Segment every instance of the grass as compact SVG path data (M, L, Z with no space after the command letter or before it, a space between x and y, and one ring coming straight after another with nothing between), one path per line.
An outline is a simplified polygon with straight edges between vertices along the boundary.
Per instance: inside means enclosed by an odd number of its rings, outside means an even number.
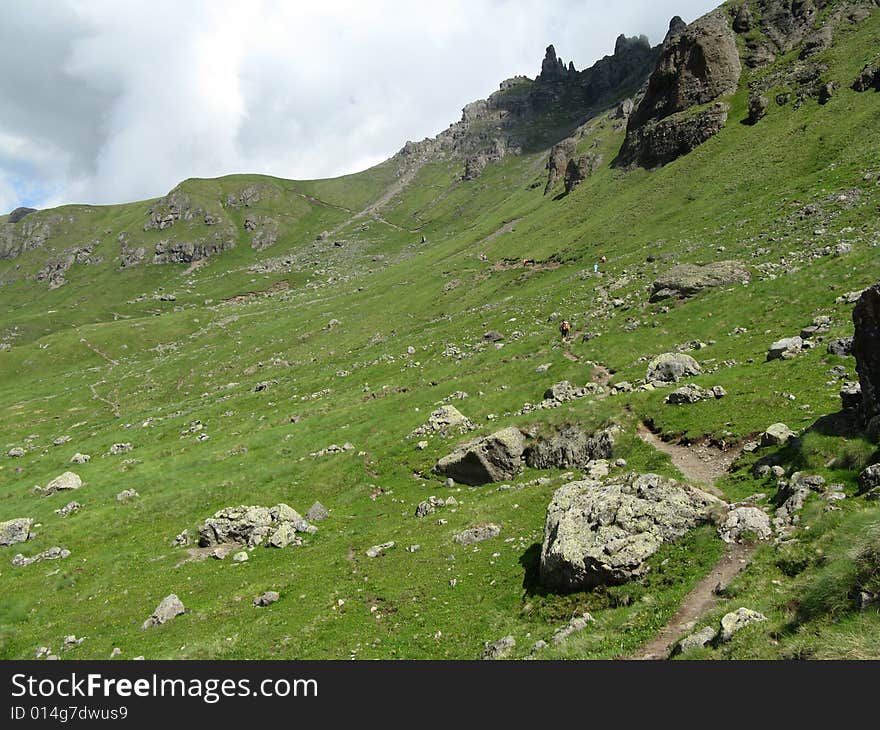
M529 581L548 503L559 481L512 491L456 486L457 506L420 520L413 513L420 500L448 492L430 468L461 439L433 437L424 451L405 437L451 392L470 394L455 405L480 426L478 434L506 425L621 424L617 453L631 468L676 476L670 461L634 436L637 423L649 417L664 434L732 441L749 438L777 420L805 433L798 448L747 455L720 485L732 500L763 491L773 501L776 483L751 476L754 462L775 453L786 468L814 471L847 486L841 512L826 512L814 496L803 513L802 548L760 547L754 561L708 621L743 604L765 613L769 620L720 648L704 650L711 657L876 656L877 618L822 599L798 620L793 601L815 590L838 598L852 576L845 551L875 508L855 497L854 476L874 456L877 445L824 430L822 418L839 410L839 381L827 372L840 364L854 377L854 361L815 348L790 361L764 361L769 342L796 333L820 313L833 318L829 338L851 333L850 308L836 297L878 281L877 228L876 140L880 127L880 97L848 89L880 37L876 12L821 55L839 89L829 104L775 107L755 127L744 126L748 77L732 99L728 127L694 152L655 172L609 167L623 136L606 115L592 121L604 165L568 195L543 195L545 153L506 157L474 181L460 182L461 165L445 159L427 165L376 214L350 219L398 180L396 160L336 181L291 181L252 175L185 181L179 189L234 228L236 246L190 272L187 264L141 265L118 271L122 233L131 247L207 235L203 220L179 221L164 231L143 231L153 200L118 206L68 206L24 219L57 220L50 243L0 263L0 339L11 346L0 354L0 520L32 515L40 524L34 541L0 550L0 657L27 658L71 633L89 638L65 658L106 658L115 646L128 658L474 658L487 642L512 633L520 657L579 611L591 610L597 623L546 655L563 658L624 656L653 635L716 559L722 544L706 529L664 549L647 578L635 585L574 596L540 596ZM243 566L224 561L185 562L171 540L226 505L288 503L302 512L319 499L332 514L300 549L255 549ZM580 399L553 410L514 415L556 381L587 382L597 361L611 369L614 382L644 378L646 359L694 339L708 344L693 353L705 371L693 382L727 389L724 400L675 407L659 391ZM752 267L752 283L703 292L686 302L647 303L652 278L675 263L738 259ZM101 264L71 266L64 285L52 291L32 280L49 256L94 239ZM190 612L162 627L143 632L139 626L165 595L176 591ZM30 490L72 467L86 483L77 494L35 498ZM257 252L243 224L248 213L277 220L278 242ZM465 549L452 541L454 532L484 520L502 524L500 537ZM68 560L16 568L8 562L16 552L31 554L57 544L72 550ZM570 343L571 361L558 341L554 311L600 337ZM261 190L261 199L245 210L226 203L249 186ZM282 600L262 610L250 606L254 595L278 589ZM356 450L315 459L312 452L347 440ZM366 558L366 548L392 539L397 545L382 558ZM205 424L206 442L181 434L196 418ZM53 512L75 497L84 507L64 520ZM505 335L501 349L481 342L490 328ZM853 244L850 254L818 255L841 241ZM131 454L108 456L110 445L131 441ZM92 454L91 464L70 467L75 451ZM130 487L139 499L123 505L114 496ZM28 454L12 460L4 452L23 444ZM598 277L591 271L602 253L609 258ZM841 191L859 190L857 201L839 201ZM545 474L526 470L517 484Z

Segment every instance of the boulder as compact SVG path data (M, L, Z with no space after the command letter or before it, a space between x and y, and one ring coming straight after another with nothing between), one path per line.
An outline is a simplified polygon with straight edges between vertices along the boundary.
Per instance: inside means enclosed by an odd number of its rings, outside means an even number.
M474 429L475 425L471 420L463 415L458 409L451 405L443 405L432 412L426 423L417 428L409 434L409 438L439 433L446 434L456 430L461 434Z
M665 402L668 404L692 404L707 399L713 399L716 397L714 393L703 388L695 384L687 384L675 390L666 397Z
M34 521L32 518L16 518L8 521L0 522L0 546L9 546L18 543L27 541L35 536L31 531Z
M745 123L754 125L765 116L769 107L769 101L766 96L760 94L749 97L748 109L749 113Z
M673 655L678 654L684 654L695 649L704 647L712 643L716 638L718 634L717 630L710 626L708 626L680 640L673 649Z
M51 560L64 559L70 556L70 551L59 546L55 546L27 558L22 554L18 554L13 557L11 562L13 566L22 567L47 560Z
M276 602L280 599L279 593L275 591L267 591L254 599L253 605L257 607L263 607L268 606Z
M859 494L866 494L875 490L880 486L880 463L868 466L860 473L858 479L858 488Z
M324 520L329 517L330 513L320 502L316 501L307 511L305 517L310 522L319 522Z
M160 603L148 619L143 623L142 628L144 630L163 624L186 612L185 607L176 594L172 593L165 597Z
M869 90L880 91L880 64L867 64L853 83L851 88L858 92L864 92Z
M677 265L660 276L653 283L650 301L655 302L674 297L683 299L691 297L708 288L739 283L746 283L750 281L750 273L748 267L737 261L730 260L710 263L705 265L685 264Z
M772 343L768 349L766 360L771 361L777 359L791 359L801 352L803 348L803 339L798 335L793 337L780 339Z
M72 456L69 463L80 465L85 464L90 462L91 456L87 454L77 453Z
M685 376L699 375L702 371L700 366L694 358L687 354L667 352L657 356L648 363L646 377L646 382L676 382Z
M493 523L486 523L468 528L454 535L453 540L460 545L466 546L497 537L501 531L501 526Z
M723 541L728 543L741 542L745 539L751 539L764 540L770 537L772 533L769 516L758 507L748 506L739 506L729 511L726 519L719 528L719 535Z
M775 423L768 427L761 435L761 445L766 447L769 446L781 446L787 444L790 439L797 435L785 423Z
M79 489L82 485L82 481L80 477L73 472L68 471L51 480L41 492L42 496L48 496L59 491L63 491Z
M852 355L853 337L843 337L831 340L826 347L827 353L843 357Z
M260 506L242 506L224 508L216 512L212 518L207 519L199 529L199 546L204 547L214 547L234 545L244 545L251 547L265 543L269 546L280 547L300 543L297 532L312 532L316 530L294 510L287 505L282 503L271 508Z
M746 627L761 622L766 621L766 617L762 614L753 610L742 607L735 611L727 614L721 619L721 641L726 642L730 640L734 634Z
M451 478L457 482L474 486L514 478L521 470L521 458L525 443L523 434L516 427L509 427L490 435L463 445L450 454L440 459L434 468L437 473Z
M865 424L869 426L869 431L876 435L880 429L876 427L880 416L880 282L862 292L853 310L853 318L855 329L852 345L852 353L855 357L862 395L862 413Z
M140 497L137 491L133 489L126 489L117 494L116 499L117 501L122 503L127 502L135 498Z
M711 521L726 509L726 504L717 498L698 489L655 474L640 474L634 472L604 481L590 480L570 482L556 491L547 511L540 563L541 583L550 589L562 591L584 590L600 584L621 584L645 573L647 561L663 543L676 540L697 525Z
M845 382L839 392L842 409L847 410L851 410L860 409L862 402L862 395L860 383L854 382Z
M591 435L576 426L567 426L548 438L540 438L526 448L523 453L525 462L529 467L538 469L561 468L584 468L590 461L613 458L613 447L614 441L612 433L606 429Z
M395 547L395 543L393 540L373 546L366 550L367 557L374 558L381 556L388 550Z
M568 624L555 632L551 638L552 644L557 645L562 643L572 635L586 629L589 624L595 621L590 613L585 613L571 619Z
M25 449L21 447L13 447L7 452L7 456L11 458L19 458L23 457L26 453Z
M109 453L112 455L117 455L131 451L133 447L131 443L116 443L110 446Z
M590 176L600 167L603 161L602 155L597 153L588 153L569 160L565 171L564 182L565 189L567 193L571 192L577 185Z

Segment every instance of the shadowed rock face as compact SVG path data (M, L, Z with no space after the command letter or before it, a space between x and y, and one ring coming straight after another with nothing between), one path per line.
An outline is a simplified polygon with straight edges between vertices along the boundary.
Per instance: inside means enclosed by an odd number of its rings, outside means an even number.
M855 328L852 346L852 352L856 359L856 366L861 386L863 417L871 433L876 437L880 431L880 282L865 290L860 297L853 311L853 319Z
M31 213L36 212L37 209L26 207L18 207L11 212L8 217L8 222L14 224L18 222L26 216Z
M435 471L451 478L457 482L474 486L513 478L521 470L521 458L524 447L524 437L518 429L510 427L462 446L452 453L438 461Z
M736 36L724 11L713 11L685 28L671 27L644 98L630 118L626 138L617 163L626 165L635 164L647 167L662 165L689 151L719 131L727 122L727 105L717 105L698 114L680 115L695 106L706 104L736 90L742 69L736 45Z

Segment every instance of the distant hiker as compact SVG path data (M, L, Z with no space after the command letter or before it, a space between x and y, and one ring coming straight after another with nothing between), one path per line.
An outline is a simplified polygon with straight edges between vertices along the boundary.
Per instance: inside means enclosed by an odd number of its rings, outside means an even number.
M600 256L599 262L603 264L607 262L607 259L605 255L604 254Z
M563 320L559 327L560 333L563 340L566 340L571 330L571 323L567 320Z
M594 273L598 273L599 268L599 264L598 263L594 263Z
M479 256L480 260L486 262L484 261L488 261L488 258L486 254L485 253L481 253Z

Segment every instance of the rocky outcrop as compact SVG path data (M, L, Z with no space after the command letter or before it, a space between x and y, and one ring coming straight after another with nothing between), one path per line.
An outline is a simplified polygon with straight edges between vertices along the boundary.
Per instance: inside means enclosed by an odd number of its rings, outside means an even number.
M613 437L610 431L603 430L591 435L576 426L567 426L548 438L539 438L524 450L523 457L529 467L539 469L585 467L590 461L613 458Z
M862 292L854 308L852 316L855 328L851 352L855 356L862 396L862 415L869 432L876 437L880 432L880 282Z
M566 193L570 193L576 186L591 175L601 166L603 159L601 154L592 153L588 153L574 158L570 159L566 167L564 179L564 184Z
M452 453L440 459L435 466L435 472L451 478L457 482L474 486L510 479L516 476L521 468L521 459L525 444L524 436L517 428L509 427L490 435L461 446Z
M603 482L592 480L571 482L556 491L548 508L541 553L540 576L542 584L551 589L562 591L584 590L600 584L621 584L645 573L647 560L666 542L674 541L699 524L709 522L726 508L726 503L698 489L655 474L639 474L635 472Z
M37 209L28 207L18 207L9 213L7 220L8 223L13 224L17 223L31 213L37 212Z
M34 535L31 531L34 521L32 518L17 518L8 521L0 522L0 546L9 546L17 543L24 542L34 537Z
M676 382L685 376L698 375L702 372L701 367L693 357L684 353L669 353L660 354L648 363L645 380L649 383L656 382Z
M544 60L542 61L541 72L536 80L540 82L552 82L564 79L567 75L568 71L562 59L557 57L554 46L551 44L546 48Z
M758 507L750 506L739 506L730 510L725 520L719 528L719 535L723 541L728 543L741 542L748 540L766 540L772 533L769 516Z
M544 191L545 196L551 191L558 181L564 178L568 164L575 151L577 140L573 137L564 139L552 147L547 164L548 176L547 182Z
M217 254L235 247L235 232L232 227L208 237L198 237L192 240L177 240L167 239L159 241L154 247L153 264L178 263L191 263Z
M75 490L81 488L82 484L81 478L75 472L67 471L50 481L39 493L43 496L48 496L59 491Z
M249 506L228 507L220 510L211 518L207 519L199 529L199 546L204 547L214 547L226 545L244 545L251 547L265 543L269 546L282 548L292 544L300 544L301 540L296 533L308 533L316 530L293 509L282 503L273 507Z
M490 539L497 537L501 532L501 526L493 523L485 523L468 528L459 532L454 535L453 540L460 545L467 546Z
M16 567L26 567L29 565L49 560L54 560L65 559L70 556L71 552L58 546L54 546L32 556L27 557L20 553L15 555L11 560L11 564Z
M743 607L735 611L727 614L721 618L721 631L720 638L722 642L730 641L734 634L749 626L766 621L766 617L762 614L756 611Z
M709 263L704 265L688 264L677 265L657 278L652 285L651 303L674 297L685 299L694 296L707 288L728 285L736 283L746 283L750 281L750 272L747 266L737 261L730 260Z
M868 64L861 72L852 85L852 89L858 92L864 92L869 90L880 91L880 64Z
M717 103L694 113L693 108L710 103L736 90L742 71L736 44L736 38L725 10L719 9L700 18L670 38L663 48L644 97L629 119L626 138L617 161L621 165L638 165L650 168L663 165L692 150L718 132L726 124L728 108L726 104Z
M453 432L462 433L475 429L475 424L452 405L443 405L432 412L426 422L412 431L407 438L437 434L446 435Z
M804 343L803 339L799 335L794 337L784 338L773 342L768 349L766 357L767 361L771 361L777 359L791 359L795 357L802 351Z
M746 122L752 126L766 116L769 105L769 101L767 97L762 94L757 94L750 97L748 108L749 113Z

